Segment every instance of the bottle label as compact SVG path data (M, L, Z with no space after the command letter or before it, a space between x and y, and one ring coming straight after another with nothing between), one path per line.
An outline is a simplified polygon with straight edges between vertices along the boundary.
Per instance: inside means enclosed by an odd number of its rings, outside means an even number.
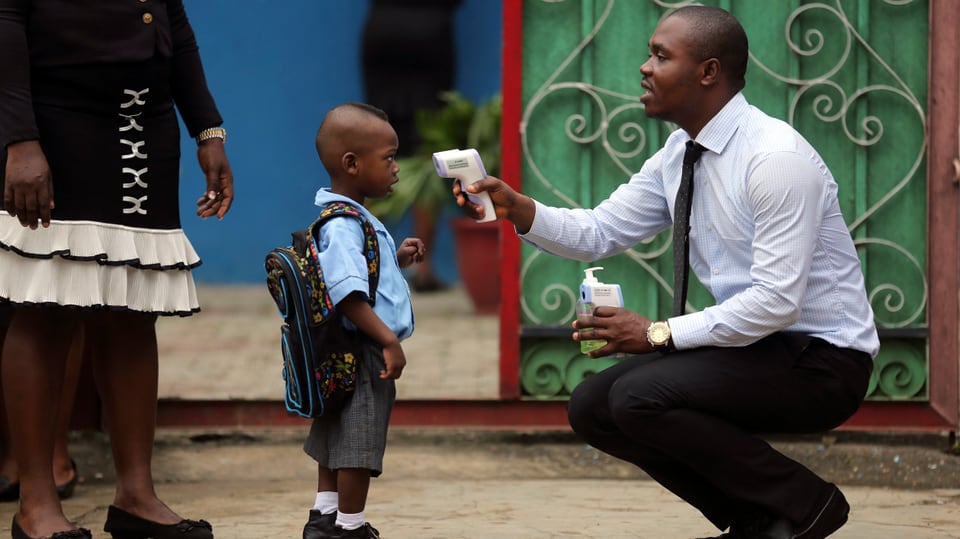
M577 315L578 321L584 322L586 318L592 316L595 305L589 302L580 302L577 306ZM585 340L580 342L581 353L586 354L590 352L601 348L607 344L607 341L603 340ZM588 328L580 328L580 331L586 331L593 328Z
M581 353L586 354L599 349L606 345L608 341L602 340L585 340L580 342Z

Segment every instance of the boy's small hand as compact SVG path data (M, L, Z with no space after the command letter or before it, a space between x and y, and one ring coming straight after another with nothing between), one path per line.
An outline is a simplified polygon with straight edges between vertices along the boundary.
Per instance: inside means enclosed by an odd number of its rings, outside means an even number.
M413 263L421 263L424 259L426 248L423 241L418 238L405 238L397 251L397 259L400 267L404 268Z
M404 352L398 340L397 342L383 349L383 355L386 369L380 371L379 376L382 379L396 379L400 377L406 364L406 360Z

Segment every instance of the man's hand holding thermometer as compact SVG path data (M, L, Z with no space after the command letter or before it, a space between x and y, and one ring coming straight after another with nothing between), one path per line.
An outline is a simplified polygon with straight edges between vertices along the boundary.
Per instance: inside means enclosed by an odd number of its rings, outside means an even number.
M518 193L499 178L487 175L478 152L474 149L459 150L453 149L432 154L437 174L442 177L455 179L452 191L459 206L464 207L469 215L479 222L486 222L504 218L514 223L519 233L526 233L532 224L536 206L531 198Z
M497 219L493 203L487 192L471 193L465 190L467 186L483 179L487 176L486 171L478 152L473 148L464 150L454 149L433 153L433 161L437 174L442 177L454 179L459 188L474 205L482 207L482 215L474 218L479 222L489 222Z

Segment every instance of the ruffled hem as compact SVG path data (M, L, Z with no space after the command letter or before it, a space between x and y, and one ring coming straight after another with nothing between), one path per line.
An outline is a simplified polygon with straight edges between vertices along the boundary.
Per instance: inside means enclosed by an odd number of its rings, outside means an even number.
M17 219L4 212L0 212L0 248L24 257L43 259L61 258L73 261L94 261L98 264L109 266L123 266L151 270L189 270L200 265L202 261L181 229L143 229L92 221L52 221L49 227L33 229L22 226Z
M171 316L188 317L202 310L198 307L191 311L175 312L149 311L140 310L117 306L95 305L91 306L63 305L56 303L40 303L28 302L18 303L6 301L6 304L18 306L41 307L58 307L72 310L85 311L89 310L96 311L120 311L146 313L162 316L173 317Z
M89 309L118 309L166 315L188 316L200 310L192 272L188 268L157 271L130 265L108 265L96 260L81 260L48 254L47 257L23 256L11 250L0 250L0 300L19 305L45 305Z

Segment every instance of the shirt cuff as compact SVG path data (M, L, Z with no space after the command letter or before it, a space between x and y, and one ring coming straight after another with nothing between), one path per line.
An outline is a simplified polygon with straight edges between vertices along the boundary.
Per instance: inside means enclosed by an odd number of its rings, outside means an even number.
M341 301L354 292L360 292L369 301L369 282L357 276L350 276L332 285L328 284L328 293L334 306L338 305Z
M690 349L711 345L709 333L703 311L670 318L667 321L670 327L671 335L675 349L679 350Z
M526 234L517 234L521 239L529 243L536 244L543 241L550 242L556 241L557 230L560 230L560 219L556 212L552 212L544 205L538 201L534 200L535 206L535 213L533 221L530 228Z

